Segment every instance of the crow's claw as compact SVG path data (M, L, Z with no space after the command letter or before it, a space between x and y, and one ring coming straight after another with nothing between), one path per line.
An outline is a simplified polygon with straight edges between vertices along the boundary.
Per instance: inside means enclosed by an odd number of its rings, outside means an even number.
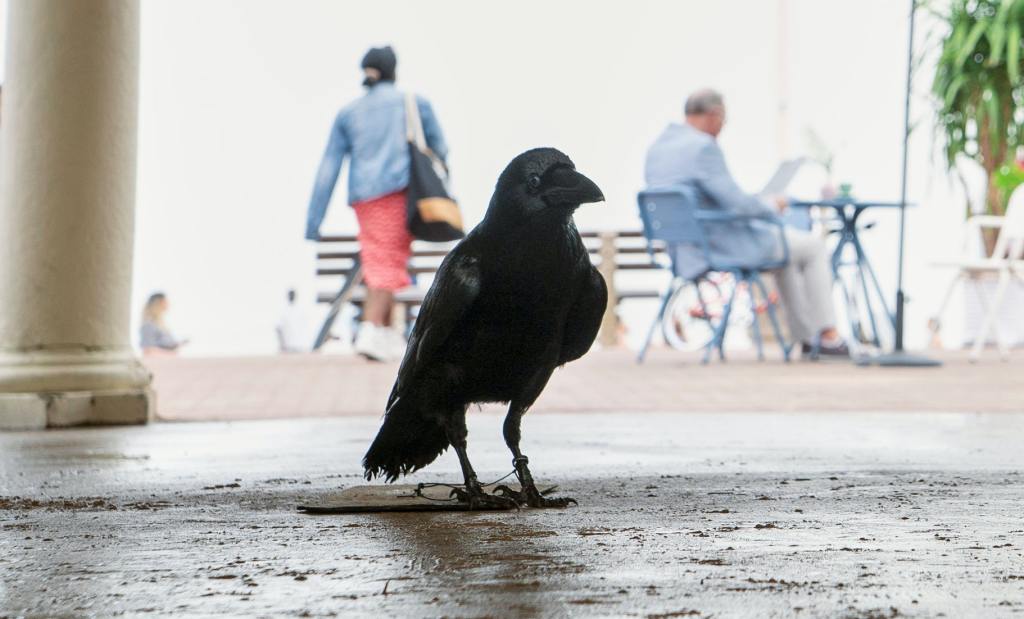
M571 504L578 506L578 502L573 498L567 497L548 498L539 494L533 497L528 497L527 505L534 508L563 508L567 507Z
M459 502L468 504L470 510L498 510L519 509L520 505L515 499L509 497L487 494L478 488L472 489L458 488L454 488L451 492L450 496L454 496L458 498Z
M568 506L569 504L578 505L576 500L568 497L548 498L550 494L557 490L557 486L552 486L548 487L543 490L539 490L531 483L524 487L521 492L517 492L506 487L498 487L505 493L519 501L519 504L535 508L563 508Z
M501 496L510 498L516 501L520 506L541 507L565 507L571 504L579 505L577 501L571 498L558 498L548 499L546 497L557 490L558 486L553 485L542 490L535 490L531 493L530 490L518 491L513 489L506 485L499 485L494 490L495 494Z
M495 495L510 498L516 501L520 505L525 505L527 502L526 496L523 492L514 490L505 485L499 485L494 490Z

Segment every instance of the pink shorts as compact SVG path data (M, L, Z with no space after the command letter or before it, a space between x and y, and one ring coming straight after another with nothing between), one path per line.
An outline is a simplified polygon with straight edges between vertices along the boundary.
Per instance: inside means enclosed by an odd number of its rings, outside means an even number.
M358 240L360 244L360 253L366 284L370 288L394 291L412 284L408 272L408 264L411 254L411 245L413 238L407 228L406 199L404 190L353 204L359 227Z

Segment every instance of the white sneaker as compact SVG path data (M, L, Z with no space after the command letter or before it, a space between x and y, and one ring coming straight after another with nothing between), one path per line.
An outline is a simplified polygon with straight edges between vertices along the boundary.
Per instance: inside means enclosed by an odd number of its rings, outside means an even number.
M384 334L383 338L389 351L394 359L400 359L404 358L407 346L407 342L399 329L393 328L386 328L378 331Z
M392 358L388 344L387 339L386 329L380 328L369 322L361 322L359 327L354 346L355 352L371 360L378 361L387 361Z

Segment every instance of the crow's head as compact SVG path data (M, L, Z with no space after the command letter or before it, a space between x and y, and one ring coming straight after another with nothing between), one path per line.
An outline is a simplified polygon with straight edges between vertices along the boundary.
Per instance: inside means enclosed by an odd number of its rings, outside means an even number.
M573 162L563 153L553 148L537 148L525 152L514 158L500 175L489 209L489 214L529 217L544 214L568 217L582 204L604 201L603 193L593 181L576 171Z

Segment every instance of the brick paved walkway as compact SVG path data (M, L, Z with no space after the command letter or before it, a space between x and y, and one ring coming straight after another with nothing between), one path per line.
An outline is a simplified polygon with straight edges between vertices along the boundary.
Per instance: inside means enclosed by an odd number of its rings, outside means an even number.
M637 366L627 351L593 351L585 358L557 371L533 410L537 412L719 412L769 411L773 412L874 411L1024 412L1024 354L1019 352L1006 363L990 355L977 364L969 364L964 353L943 353L944 367L937 369L891 368L862 368L840 363L764 362L741 358L702 367L693 355L656 350L645 365ZM272 357L222 358L157 358L145 360L154 373L159 418L166 420L224 420L361 415L381 415L397 369L397 364L371 364L352 356L318 355L291 355Z

